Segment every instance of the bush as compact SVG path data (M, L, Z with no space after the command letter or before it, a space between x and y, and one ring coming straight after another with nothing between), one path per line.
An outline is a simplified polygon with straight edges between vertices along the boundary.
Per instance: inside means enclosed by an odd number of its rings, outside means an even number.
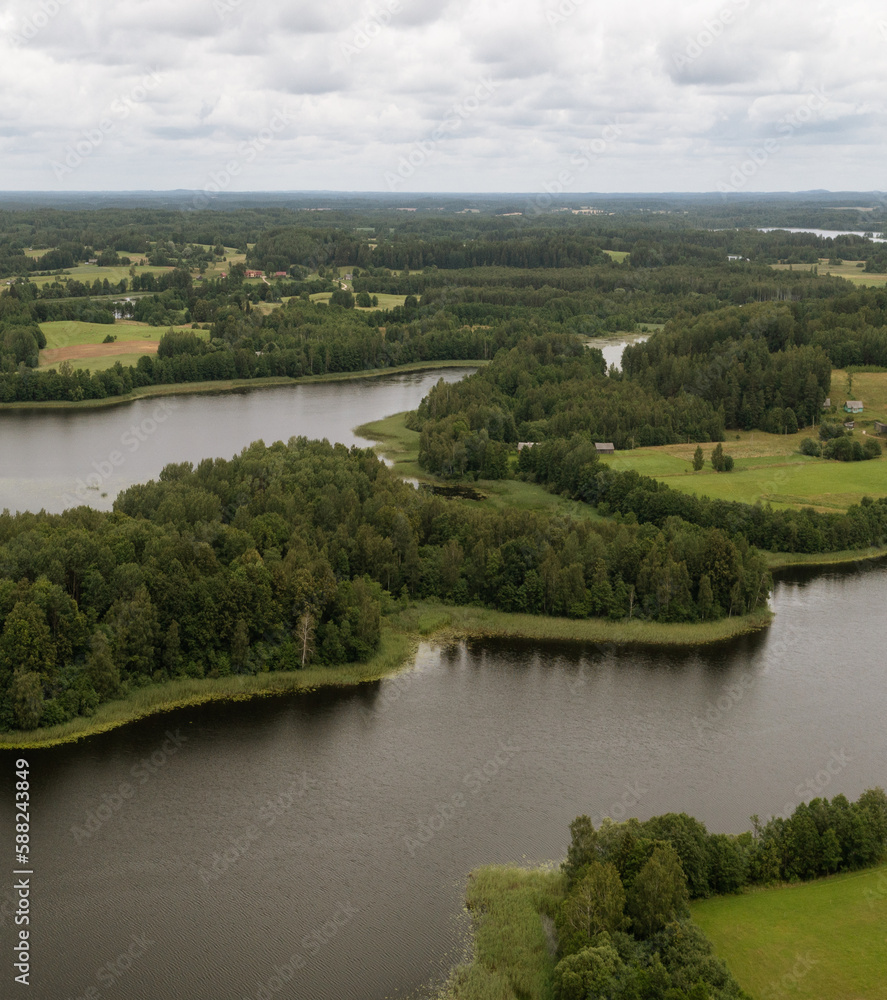
M800 454L813 457L820 457L822 453L822 446L817 442L811 438L806 438L801 442L800 449Z

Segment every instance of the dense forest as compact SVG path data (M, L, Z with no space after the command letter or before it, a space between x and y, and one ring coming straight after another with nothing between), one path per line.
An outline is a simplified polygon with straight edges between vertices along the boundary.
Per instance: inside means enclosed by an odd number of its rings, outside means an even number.
M765 823L752 816L753 830L740 835L710 834L703 823L683 813L656 816L644 822L633 819L619 824L606 819L597 830L587 816L578 816L571 825L571 841L563 868L570 888L556 915L560 961L553 974L556 1000L586 1000L593 997L632 1000L641 997L666 997L672 1000L745 998L723 963L715 958L706 936L689 920L688 900L743 890L744 886L799 881L870 866L882 859L887 847L887 796L881 788L867 790L852 804L844 795L801 802L790 816L772 818Z
M769 593L769 573L754 549L723 534L674 521L661 527L577 521L518 511L466 510L399 480L371 451L296 439L266 447L259 442L234 459L166 467L159 479L122 492L109 515L81 507L60 514L0 514L0 727L59 723L139 685L180 676L217 676L367 659L378 646L381 616L398 600L428 596L502 609L572 616L694 621L741 613L763 606Z

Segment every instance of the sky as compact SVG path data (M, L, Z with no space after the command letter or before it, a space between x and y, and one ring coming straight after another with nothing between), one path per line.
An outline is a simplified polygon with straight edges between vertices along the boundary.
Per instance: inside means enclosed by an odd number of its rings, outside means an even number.
M595 192L887 190L884 168L887 83L887 9L875 0L683 0L678 4L646 0L334 0L286 2L268 0L3 0L0 10L0 190L90 191L113 190L476 192Z

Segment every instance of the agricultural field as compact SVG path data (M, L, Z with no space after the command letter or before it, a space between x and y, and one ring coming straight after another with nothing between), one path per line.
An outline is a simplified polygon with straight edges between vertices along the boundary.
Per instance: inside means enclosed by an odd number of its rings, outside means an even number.
M706 464L700 472L693 472L692 464L696 443L661 446L619 452L603 461L621 471L633 469L664 482L676 490L746 503L765 502L777 507L796 508L810 506L823 511L844 511L865 496L878 497L887 496L887 438L880 437L886 456L871 461L850 463L824 460L800 455L799 448L804 437L818 438L816 428L807 428L793 435L773 435L761 431L729 432L722 448L736 461L731 473L714 473L710 463L712 444L702 446ZM866 404L863 413L854 417L856 425L854 433L860 440L871 434L874 420L887 422L887 372L853 372L851 385L846 371L834 370L832 379L831 399L838 405L830 417L835 420L847 418L840 406L850 395Z
M829 275L843 277L856 284L877 287L887 285L887 274L866 273L862 267L858 267L856 261L845 261L839 265L828 265L829 258L820 258L819 264L778 264L770 265L776 270L812 270L815 266L820 275Z
M884 973L887 920L887 865L876 869L828 878L802 884L704 900L691 905L692 917L713 942L717 955L724 960L742 987L756 1000L790 997L794 1000L887 1000L887 977Z
M155 327L131 321L119 321L114 324L99 324L76 321L58 321L41 324L41 328L47 340L47 347L40 352L40 368L53 368L63 361L70 361L75 369L106 370L119 361L123 366L134 365L143 354L155 354L160 338L166 331L167 327ZM114 343L102 343L108 335L117 337ZM197 336L209 337L208 331L197 330ZM192 329L186 326L175 329Z
M88 264L81 264L74 267L66 269L60 274L56 273L43 276L30 276L29 281L34 285L41 288L54 282L65 284L70 280L75 280L91 284L97 279L102 282L105 278L112 284L118 283L122 280L130 281L130 266L114 266L104 267ZM133 265L137 274L152 273L159 274L174 270L170 267L161 267Z
M694 472L691 466L696 443L636 449L630 452L619 452L603 461L622 472L633 468L643 475L651 476L682 492L753 504L759 501L778 507L800 508L810 506L822 511L844 511L865 496L887 496L887 458L861 462L836 462L803 456L797 451L803 438L817 436L810 428L795 435L773 435L758 431L729 435L723 446L726 453L734 457L735 467L731 473L716 473L711 469L710 458L714 444L702 446L706 464L700 472ZM887 453L887 438L883 445Z

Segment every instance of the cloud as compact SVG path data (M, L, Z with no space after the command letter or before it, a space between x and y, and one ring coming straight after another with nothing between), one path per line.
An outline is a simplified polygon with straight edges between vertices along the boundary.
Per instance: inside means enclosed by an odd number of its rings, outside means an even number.
M84 0L8 0L0 14L0 147L7 187L144 188L197 186L283 109L298 118L253 158L236 179L241 189L310 187L379 190L389 165L434 131L483 79L496 83L492 93L437 141L434 153L402 190L532 190L566 169L576 149L594 140L608 121L619 120L622 135L575 180L578 189L713 190L720 173L775 130L818 87L828 98L753 179L760 189L789 189L807 160L805 187L883 187L879 153L884 108L887 20L869 0L848 0L839 7L823 0L765 5L761 0L689 0L677 7L641 0L605 7L586 0L338 0L313 5L239 0L122 0L97 6ZM55 181L49 166L59 150L107 117L114 125L98 153L74 173ZM146 73L157 73L162 81L141 97L136 89Z

